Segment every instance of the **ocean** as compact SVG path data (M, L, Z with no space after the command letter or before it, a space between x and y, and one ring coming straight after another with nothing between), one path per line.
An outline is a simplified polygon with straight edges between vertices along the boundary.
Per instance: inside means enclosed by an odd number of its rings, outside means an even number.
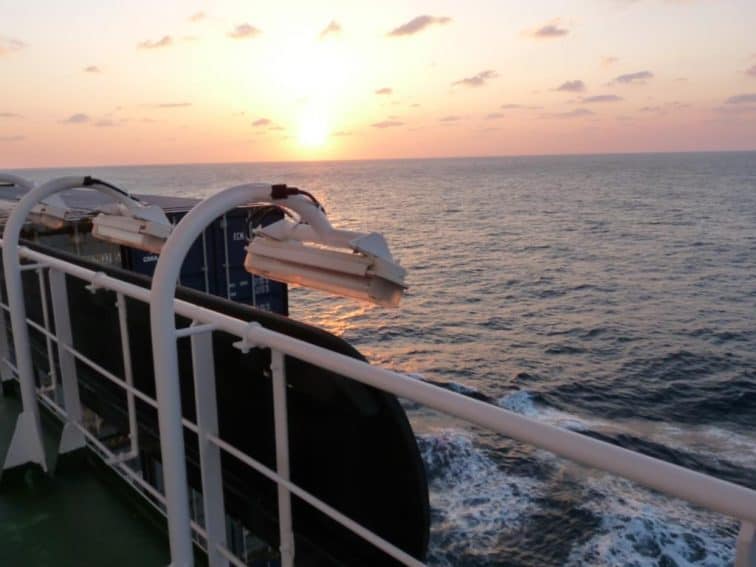
M77 173L98 176L133 192L202 197L244 181L283 182L309 190L323 202L335 226L383 232L408 274L409 291L398 310L384 310L299 289L290 292L290 316L328 329L355 345L371 362L532 417L753 488L756 484L756 153L669 154L112 167L17 171L37 181ZM585 468L407 403L407 408L424 458L431 490L432 531L429 561L433 565L550 565L719 566L733 563L737 523L664 497L621 479Z

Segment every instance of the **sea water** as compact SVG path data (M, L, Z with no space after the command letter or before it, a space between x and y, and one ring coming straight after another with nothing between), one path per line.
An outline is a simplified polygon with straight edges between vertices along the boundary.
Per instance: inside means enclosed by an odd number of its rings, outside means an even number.
M229 186L250 181L282 182L312 191L324 204L335 226L383 233L408 273L409 291L398 310L375 308L305 290L291 290L290 316L331 330L356 346L370 361L477 399L756 489L756 153L680 154L155 166L30 170L17 172L41 182L57 175L85 174L98 176L134 192L204 197ZM581 467L544 452L465 425L412 404L406 404L426 466L431 492L432 516L431 565L727 565L733 562L736 522L672 500L615 477Z

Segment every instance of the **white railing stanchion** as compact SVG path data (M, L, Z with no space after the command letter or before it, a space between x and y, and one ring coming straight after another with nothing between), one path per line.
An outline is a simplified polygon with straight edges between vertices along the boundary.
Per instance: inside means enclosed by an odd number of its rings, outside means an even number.
M39 289L39 295L41 306L44 328L49 331L51 330L49 312L47 301L47 295L45 283L45 268L42 266L36 269L38 275ZM50 383L48 387L53 392L53 399L57 400L57 375L53 353L52 341L49 336L45 336L46 347L48 360L48 364Z
M756 567L756 529L754 524L743 521L740 525L740 529L736 544L736 552L735 567Z
M4 383L14 379L14 374L10 367L3 361L10 361L10 346L8 338L8 333L6 313L4 309L0 309L0 382ZM0 290L0 303L3 303L4 299L1 287Z
M278 475L286 481L290 480L289 446L286 389L286 378L283 352L271 348L271 363L276 453L276 467ZM289 490L284 484L277 483L281 563L283 567L293 567L295 552L293 532L292 527L291 498Z
M118 311L119 325L123 360L124 380L130 387L133 387L133 375L128 324L128 317L126 301L123 293L117 292L116 306ZM138 456L139 445L138 442L138 429L135 397L132 391L126 390L129 427L130 447L129 456L134 457Z
M77 425L82 423L82 410L79 393L75 358L65 346L73 347L73 343L67 292L66 275L58 270L51 269L49 273L50 291L57 341L61 375L61 383L63 391L63 405L66 411L66 420L59 445L59 453L62 454L82 448L86 445L86 440L81 430Z
M227 566L228 562L219 549L226 547L226 521L224 500L220 449L208 439L208 435L219 435L212 333L208 331L190 335L193 369L198 441L203 499L204 525L207 535L206 543L209 565L213 567Z
M248 184L229 189L206 199L193 208L176 226L163 246L154 274L150 291L150 317L154 362L163 472L165 479L167 511L171 556L174 567L185 567L193 564L192 546L190 530L189 497L186 473L175 322L175 292L182 264L191 246L210 223L230 209L255 199L270 198L270 184Z

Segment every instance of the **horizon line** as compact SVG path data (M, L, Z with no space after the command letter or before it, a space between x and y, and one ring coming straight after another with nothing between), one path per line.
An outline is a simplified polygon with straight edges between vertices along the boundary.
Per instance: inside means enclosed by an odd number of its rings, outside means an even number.
M533 158L568 157L601 157L624 156L677 155L712 154L756 153L756 148L750 149L692 150L640 151L618 152L565 153L528 154L455 155L441 156L367 158L329 159L260 160L240 161L190 162L129 163L91 165L51 165L28 167L1 166L0 170L19 171L55 169L100 168L135 167L161 167L260 164L322 163L342 163L396 161L421 161L467 159Z

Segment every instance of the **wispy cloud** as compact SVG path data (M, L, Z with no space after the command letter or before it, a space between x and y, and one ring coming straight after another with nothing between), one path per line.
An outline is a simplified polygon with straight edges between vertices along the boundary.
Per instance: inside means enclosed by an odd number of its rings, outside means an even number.
M101 119L93 124L97 127L116 127L117 125L115 122L110 119Z
M590 110L582 108L578 108L571 111L564 112L552 113L543 114L542 117L549 118L556 118L565 119L585 117L594 115L595 113Z
M143 49L154 49L158 48L167 47L173 44L172 36L168 35L164 35L161 39L153 41L154 40L147 40L143 41L138 44L138 48Z
M632 73L620 75L616 77L612 80L610 84L645 84L646 81L654 77L653 73L649 71L641 71Z
M81 124L86 123L90 121L90 117L86 114L82 113L75 113L60 122L70 124Z
M586 87L582 80L571 80L563 83L554 90L562 92L567 92L574 93L581 92L585 91Z
M647 106L640 108L640 112L665 114L671 111L681 109L690 106L689 104L683 103L679 101L670 101L662 104Z
M545 25L544 25L531 32L531 36L538 39L551 39L565 36L569 33L568 29L561 27L556 23L550 23Z
M623 100L622 97L612 94L607 94L603 95L596 95L588 97L583 97L581 100L582 103L586 103L590 104L594 103L598 103L617 102Z
M387 33L388 36L397 37L411 35L415 34L433 25L442 25L450 23L452 19L448 17L436 17L428 15L421 15L411 20Z
M228 37L235 39L250 39L255 37L263 33L259 29L247 23L243 23L237 26L231 31L227 33Z
M19 118L22 116L16 113L6 112L0 112L0 118Z
M332 136L339 137L349 136L353 135L353 131L345 131L341 130L343 131L338 131L331 134Z
M500 109L505 110L527 109L530 110L539 110L543 108L542 106L534 105L527 105L512 103L500 105Z
M755 64L748 69L745 72L746 75L751 77L756 78L756 64Z
M388 87L384 87L378 89L373 92L378 95L388 95L392 94L393 90L392 88Z
M507 117L505 113L496 112L494 113L490 113L485 116L486 121L487 120L495 120Z
M618 58L614 56L605 56L601 58L601 63L602 67L609 67L613 65L619 61L619 58Z
M483 86L489 80L497 77L499 75L493 70L485 70L473 76L464 78L456 81L452 83L452 86L461 85L472 87L476 87Z
M404 123L400 121L396 120L385 120L380 122L374 123L371 126L375 128L385 129L386 128L396 127L404 125Z
M725 103L729 105L752 104L756 104L756 93L748 93L746 94L742 94L729 97L725 102Z
M14 53L22 50L28 46L25 42L16 39L5 37L0 37L0 57Z
M141 105L146 107L155 108L167 109L176 108L183 108L187 107L192 106L192 102L167 102L165 103L160 103Z
M83 71L87 73L98 74L102 72L100 68L99 67L94 65L91 65L84 68Z
M342 31L341 25L337 21L333 20L319 33L319 39L323 40L330 36L337 35Z
M207 14L203 11L199 11L193 14L188 18L190 22L194 22L194 23L202 21L206 19L207 18Z
M0 136L0 142L19 142L25 140L25 136L21 135L12 135L10 136Z
M272 125L268 127L269 132L270 131L283 131L286 129L282 126L276 125Z
M463 119L461 116L455 115L449 115L443 117L439 119L439 122L442 122L447 123L459 121Z
M255 127L259 127L268 126L272 124L271 120L267 118L260 118L250 123Z

